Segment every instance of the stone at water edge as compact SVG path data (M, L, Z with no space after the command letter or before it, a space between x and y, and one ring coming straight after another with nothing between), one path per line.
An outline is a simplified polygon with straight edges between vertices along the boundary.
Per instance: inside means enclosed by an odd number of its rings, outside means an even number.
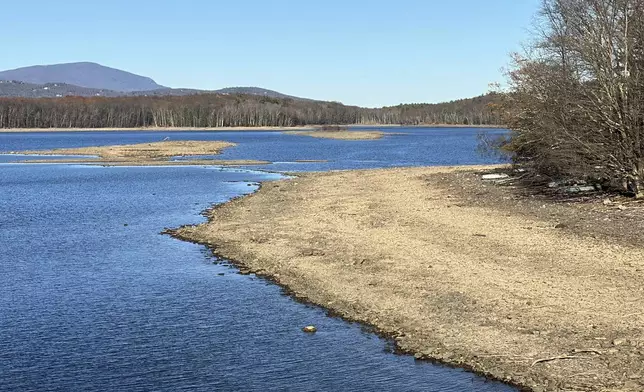
M307 326L303 328L302 327L302 331L306 333L313 333L317 332L317 328L315 326L309 325L311 326Z
M505 174L485 174L481 176L482 180L495 180L508 179L509 177L509 175Z

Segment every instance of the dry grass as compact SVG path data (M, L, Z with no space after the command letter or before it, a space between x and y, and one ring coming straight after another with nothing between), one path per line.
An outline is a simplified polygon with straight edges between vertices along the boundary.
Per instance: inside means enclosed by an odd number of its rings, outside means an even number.
M619 243L607 237L594 238L556 227L560 218L518 212L471 203L478 196L476 188L455 189L435 179L438 174L446 179L465 169L417 168L306 174L294 180L264 184L259 192L211 210L209 223L176 231L179 237L211 245L217 254L236 261L250 270L268 276L291 289L298 296L335 311L344 317L368 323L395 337L400 348L423 357L472 368L480 372L538 390L644 391L644 310L644 249L638 244ZM579 207L571 207L558 213L574 216ZM503 204L504 196L494 200Z

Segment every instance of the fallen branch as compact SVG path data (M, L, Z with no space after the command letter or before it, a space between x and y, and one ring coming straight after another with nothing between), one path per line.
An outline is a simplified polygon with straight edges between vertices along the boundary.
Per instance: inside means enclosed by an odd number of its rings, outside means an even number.
M577 356L577 354L592 353L597 355L601 355L602 353L595 349L580 349L582 350L574 349L573 354L557 356L553 357L538 359L532 362L531 367L535 366L536 364L554 361L557 360L581 359L582 357Z
M539 359L532 362L531 367L535 366L536 364L548 362L557 360L561 360L578 359L579 357L568 355L561 355L563 356L558 356L554 357L546 358Z

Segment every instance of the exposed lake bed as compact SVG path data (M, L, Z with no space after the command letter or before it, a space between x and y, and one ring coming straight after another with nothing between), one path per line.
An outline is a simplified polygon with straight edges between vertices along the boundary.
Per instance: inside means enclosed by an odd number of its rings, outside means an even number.
M135 389L177 389L185 382L198 382L190 389L279 389L295 383L311 390L353 389L358 390L386 389L451 391L484 390L506 390L504 386L459 371L415 363L411 357L398 357L381 351L388 345L376 338L371 352L361 342L348 348L354 338L333 332L347 328L344 322L327 318L322 310L305 307L301 319L287 322L289 298L275 308L263 309L268 294L257 287L276 287L251 277L228 273L230 267L212 263L200 247L180 242L157 234L165 228L200 222L199 213L211 205L256 190L255 184L280 176L244 170L192 167L97 167L43 164L39 165L4 165L2 187L9 192L1 204L4 212L2 242L7 251L1 259L9 271L21 271L38 259L43 270L35 275L12 276L23 285L6 285L3 306L9 316L0 325L3 332L10 331L14 347L3 356L7 388L35 389L37 385L94 389L100 384ZM310 146L305 138L280 136L277 145L272 143L276 135L267 134L257 139L244 135L261 148L260 158L275 156L273 165L281 169L300 159L313 161L296 163L302 169L337 167L350 168L382 165L382 161L370 161L358 155L373 156L373 152L359 152L370 143L354 145L349 155L343 145L335 156L299 154ZM60 140L34 134L35 138L21 141L27 149L55 148L52 144L65 143L66 135L58 135ZM188 343L200 352L162 360L158 356L169 343L181 354ZM156 369L156 381L124 365L141 354L146 359L139 370ZM308 339L321 339L319 347L308 340L300 342L301 328L313 323L319 331ZM249 366L264 370L248 379L233 381L233 377ZM33 238L44 238L42 254L23 251ZM62 242L50 233L66 227L75 234ZM28 298L34 291L40 291L50 311ZM189 333L190 338L178 341L177 331L199 331L206 328L208 335ZM76 144L101 145L93 136L76 138ZM238 292L240 282L251 282L249 297ZM139 340L147 334L164 337L166 343L148 339L143 345ZM51 202L49 208L30 211L42 198ZM391 146L383 146L382 155L396 151L396 139L391 139ZM216 287L218 279L231 280L223 292ZM166 325L151 310L177 321ZM461 136L458 142L474 143L474 134L470 130L466 139ZM285 153L264 147L273 146L293 146ZM43 371L30 374L37 357ZM207 341L223 344L213 353L202 352L214 348ZM224 152L222 158L228 158L243 143ZM460 157L467 163L479 163L479 157ZM275 315L275 322L266 323L266 310ZM123 144L125 138L116 136L110 144ZM19 326L28 321L32 327L21 332ZM216 301L203 296L214 289ZM185 302L194 307L187 319ZM226 290L241 298L233 300L224 294ZM223 343L232 340L241 352ZM213 321L194 321L219 314ZM236 336L220 336L225 328ZM53 342L69 342L53 350ZM76 327L69 323L73 320L85 320ZM186 259L178 267L173 258ZM158 335L160 327L172 335ZM404 164L404 160L390 160L391 164ZM291 331L286 335L274 332L285 329ZM222 370L223 357L230 363ZM80 358L92 365L80 366ZM111 370L99 370L109 362ZM454 158L447 155L436 160L449 160ZM134 134L125 137L139 138L147 136ZM247 158L251 155L232 155L236 158ZM422 142L426 136L412 136ZM38 315L27 309L40 309ZM108 350L121 346L121 352ZM431 153L421 160L430 161ZM407 147L413 160L414 151Z
M210 246L219 255L236 261L247 271L262 274L289 288L295 296L333 310L338 316L371 324L388 336L393 336L399 348L420 357L455 364L536 390L642 390L641 318L644 301L641 285L644 255L635 238L620 234L619 210L581 204L563 205L529 197L525 198L502 189L489 190L474 179L497 168L469 167L394 169L302 174L293 180L267 183L256 193L210 211L208 224L186 226L174 232L177 237ZM641 209L632 211L633 219L641 223ZM593 229L597 221L603 222L602 228ZM562 220L578 220L562 226Z

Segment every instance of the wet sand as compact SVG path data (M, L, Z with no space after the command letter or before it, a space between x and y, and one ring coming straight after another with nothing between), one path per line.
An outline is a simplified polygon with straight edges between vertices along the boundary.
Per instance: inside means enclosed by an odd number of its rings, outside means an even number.
M484 190L491 186L479 183L461 187L462 175L472 167L391 169L302 174L297 178L263 184L259 192L209 210L209 223L185 227L172 233L180 238L209 245L217 255L237 262L244 270L265 276L288 288L297 297L324 307L345 318L369 324L395 339L398 348L422 358L467 368L486 375L539 391L644 391L644 249L639 242L594 228L620 222L621 210L602 210L595 204L569 205L515 195L511 189L500 189L494 198ZM588 230L583 224L568 228L560 223L564 218L577 219L588 214ZM642 222L643 211L628 207L635 221Z

